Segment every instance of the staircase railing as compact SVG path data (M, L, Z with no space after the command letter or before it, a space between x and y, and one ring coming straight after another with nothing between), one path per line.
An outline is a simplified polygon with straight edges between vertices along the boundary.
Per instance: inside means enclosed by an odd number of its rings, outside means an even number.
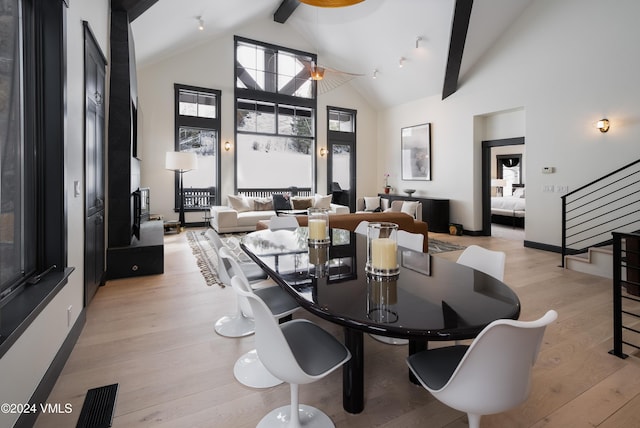
M640 229L640 160L637 160L573 191L562 196L562 258L561 265L564 266L566 255L585 253L589 247L608 245L612 243L611 232L631 232Z
M627 354L623 353L623 344L640 350L640 331L638 325L640 318L640 313L638 309L640 301L640 233L623 233L613 232L613 239L613 348L610 353L621 358L626 358ZM630 340L635 339L635 343Z

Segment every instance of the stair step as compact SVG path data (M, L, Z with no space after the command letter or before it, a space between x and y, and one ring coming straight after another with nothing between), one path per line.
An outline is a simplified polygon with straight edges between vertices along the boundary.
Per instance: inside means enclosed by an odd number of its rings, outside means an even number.
M612 263L611 258L613 255L613 248L612 244L607 246L597 247L590 247L586 253L565 256L565 267L568 269L608 278L612 278ZM601 261L596 262L597 259Z

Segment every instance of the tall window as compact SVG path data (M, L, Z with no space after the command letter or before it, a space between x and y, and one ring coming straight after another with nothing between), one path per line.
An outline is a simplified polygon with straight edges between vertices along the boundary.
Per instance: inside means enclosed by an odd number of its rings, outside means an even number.
M327 106L327 138L328 150L327 165L328 169L327 178L327 186L333 193L334 202L355 209L356 169L356 110Z
M219 202L218 187L219 180L220 120L220 91L216 90L175 84L175 136L176 151L189 152L195 152L198 158L198 169L183 174L183 183L186 195L190 189L195 189L202 194L208 191L211 197L208 205L214 205ZM203 198L197 199L187 199L198 201L198 205L186 203L185 210L202 210ZM175 186L175 201L176 210L179 206L179 188Z
M6 0L0 8L0 18L2 22L2 35L0 45L0 153L0 307L11 303L12 296L18 295L27 281L37 273L41 273L51 267L51 271L60 272L66 268L67 260L64 185L64 74L63 35L64 7L62 0L46 2L27 0ZM41 285L48 280L43 274ZM0 342L6 338L0 335Z
M303 189L313 189L313 162L315 149L316 86L309 73L309 64L315 59L313 55L236 37L235 41L236 61L235 75L236 87L236 188L241 189L283 189L293 186Z

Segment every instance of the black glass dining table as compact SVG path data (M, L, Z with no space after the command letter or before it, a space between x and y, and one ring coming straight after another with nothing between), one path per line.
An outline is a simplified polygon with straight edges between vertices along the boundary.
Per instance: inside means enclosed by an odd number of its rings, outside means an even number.
M483 328L496 319L518 319L520 312L520 302L514 291L501 281L474 269L439 257L398 247L399 275L386 278L372 276L365 272L367 236L340 229L330 229L331 242L327 245L308 245L308 228L300 227L295 229L263 230L249 233L241 239L241 248L257 263L284 289L293 295L302 308L326 320L344 327L345 344L353 356L343 369L343 408L350 413L360 413L364 408L364 333L409 339L408 354L426 349L429 341L473 339Z

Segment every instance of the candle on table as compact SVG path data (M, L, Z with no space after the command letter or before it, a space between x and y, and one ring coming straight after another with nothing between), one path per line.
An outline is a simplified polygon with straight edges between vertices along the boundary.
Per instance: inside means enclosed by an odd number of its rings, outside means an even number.
M397 268L397 244L393 239L387 238L376 238L371 241L371 264L373 268L378 269L390 270Z
M308 223L309 235L309 239L316 240L322 240L326 239L326 228L327 224L325 219L309 219Z

